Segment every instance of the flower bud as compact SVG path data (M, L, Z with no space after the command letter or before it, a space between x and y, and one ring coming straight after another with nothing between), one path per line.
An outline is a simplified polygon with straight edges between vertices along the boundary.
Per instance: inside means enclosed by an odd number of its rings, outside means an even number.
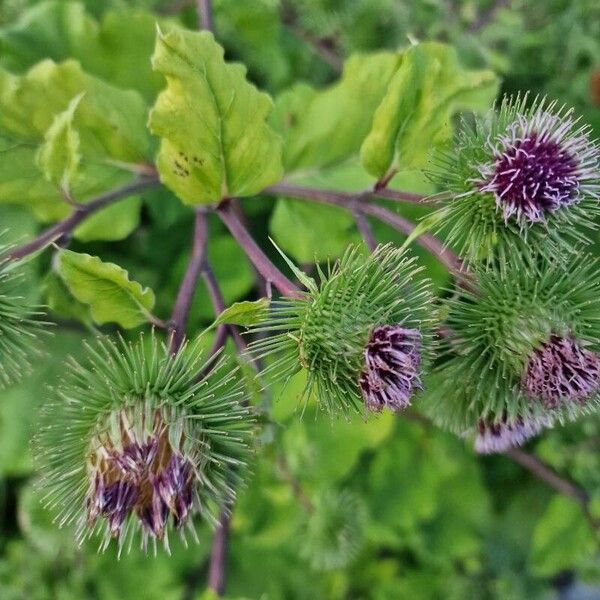
M313 395L321 407L330 412L400 410L407 407L421 386L421 371L431 349L431 294L429 282L419 276L420 269L398 249L391 246L381 246L371 255L363 256L357 248L351 248L327 274L322 273L319 285L312 281L305 299L287 299L273 305L268 320L253 330L275 334L250 345L250 350L255 357L270 356L271 360L264 373L276 378L288 379L302 367L308 371L305 400Z
M444 207L441 227L450 243L467 262L490 261L497 257L501 259L512 252L533 247L552 255L572 248L572 241L587 241L580 228L594 228L594 218L600 212L600 147L592 140L590 127L580 125L572 110L560 108L554 102L534 101L529 107L525 98L505 99L497 111L485 118L476 118L474 125L465 122L453 150L439 157L437 168L431 176L450 197Z
M600 402L600 286L597 259L583 255L566 267L559 257L554 260L538 256L530 259L514 253L500 272L482 266L473 270L473 289L462 289L445 301L442 309L448 316L443 328L449 333L442 346L442 356L435 369L422 404L425 411L437 424L459 434L472 430L479 424L477 447L484 451L497 451L522 442L552 422L570 420L598 409Z
M168 531L173 528L185 539L186 528L196 537L191 516L198 513L214 525L221 508L232 501L243 476L253 428L253 416L241 402L244 391L238 371L222 360L207 371L200 340L186 345L174 356L153 334L147 344L142 337L134 344L102 338L88 348L83 361L71 360L64 377L44 415L44 424L36 440L43 486L48 504L57 509L60 525L76 522L80 541L95 533L102 535L101 549L106 548L113 537L120 548L139 530L143 549L159 540L168 548Z

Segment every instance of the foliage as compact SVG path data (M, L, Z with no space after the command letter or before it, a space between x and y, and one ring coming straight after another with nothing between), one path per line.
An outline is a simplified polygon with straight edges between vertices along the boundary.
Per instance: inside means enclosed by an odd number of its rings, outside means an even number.
M584 405L552 407L547 430L526 449L583 492L577 499L560 494L504 455L479 457L458 434L476 434L476 428L549 411L526 396L521 381L534 353L554 335L580 339L583 351L599 353L597 194L594 163L583 200L537 224L513 224L498 211L491 193L462 196L495 150L486 142L522 114L535 117L537 95L570 107L587 123L584 152L592 149L599 134L600 10L594 0L553 0L546 2L347 0L214 0L214 33L199 32L195 3L163 0L8 0L0 4L0 209L3 233L0 263L0 381L0 499L0 597L17 600L216 598L205 588L215 523L231 508L225 599L396 598L549 599L565 585L597 586L600 506L597 393ZM157 431L149 414L160 421L160 452L190 459L198 476L189 523L199 539L188 546L172 535L168 552L124 552L138 527L149 546L164 533L136 524L134 512L149 503L139 499L116 536L103 504L88 524L98 446L129 459L126 440L148 438ZM360 383L367 359L382 359L373 330L380 326L421 332L422 356L410 409L400 412L367 410ZM167 462L153 458L140 468L159 493L154 514L168 514L170 530L180 531L182 493L166 494L158 479ZM216 204L233 197L232 209L265 256L239 248ZM266 260L304 287L294 298L284 298L255 271ZM55 224L59 232L21 261L3 257ZM372 207L367 223L382 247L369 256L355 218L363 207ZM181 322L181 284L196 267L199 279ZM141 181L139 190L94 209L98 196ZM432 241L431 230L462 256L463 272ZM194 214L207 224L206 254L199 258ZM208 356L229 335L216 364ZM430 197L431 202L402 202L412 195ZM420 222L406 249L407 227ZM71 228L62 225L75 215L83 217ZM504 92L519 100L500 105ZM583 133L577 124L567 144ZM175 334L188 334L180 349Z

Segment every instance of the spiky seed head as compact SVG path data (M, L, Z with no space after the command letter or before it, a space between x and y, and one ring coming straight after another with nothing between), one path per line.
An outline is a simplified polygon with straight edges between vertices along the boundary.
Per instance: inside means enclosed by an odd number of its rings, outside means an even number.
M305 299L286 299L273 305L268 319L253 331L273 334L249 346L254 357L269 357L270 361L264 373L267 377L287 379L303 367L308 374L304 400L314 396L320 407L331 413L352 411L379 410L386 407L395 410L405 407L419 388L422 364L426 363L431 348L432 298L429 282L421 276L413 258L408 258L398 249L389 245L379 247L372 255L364 255L358 247L351 247L327 273L319 272L320 282L311 282Z
M527 97L506 98L497 111L485 118L477 118L473 124L465 121L453 150L440 157L437 169L432 176L451 196L444 208L443 228L449 241L468 262L493 260L497 255L502 257L512 249L542 246L541 237L550 254L570 249L570 240L586 241L580 227L594 228L594 216L599 213L600 171L600 148L591 138L591 128L580 124L573 111L544 100L534 101L529 107Z
M328 489L317 492L313 500L312 510L307 514L299 532L300 548L301 556L310 563L312 569L316 571L325 571L345 567L355 559L362 545L364 537L364 527L366 519L366 508L360 496L349 490L338 490Z
M119 547L129 549L139 532L143 549L159 540L169 549L168 532L173 528L185 539L186 528L195 538L192 516L197 513L214 524L220 509L230 503L242 481L249 452L254 420L249 408L243 405L244 389L239 372L223 358L208 369L201 339L185 344L175 357L153 333L148 340L142 335L135 343L104 337L89 345L82 360L71 359L61 383L53 393L54 398L45 410L36 445L42 485L47 503L54 508L60 525L75 523L80 541L94 534L102 536L101 548L105 549L114 537Z
M480 420L478 424L474 447L476 452L481 454L500 453L504 452L515 446L520 446L530 439L536 436L545 429L551 427L553 423L550 414L536 417L532 415L525 415L509 420L505 412L500 419L494 421Z
M552 335L547 341L533 351L526 365L522 381L522 389L532 400L541 400L547 408L552 409L557 408L562 402L573 403L583 403L589 398L597 393L600 388L600 358L598 354L587 349L575 338Z
M416 389L421 389L421 380L420 376L421 364L421 333L415 329L409 329L396 325L377 326L372 330L364 352L365 359L359 382L363 398L368 409L375 411L380 411L386 407L395 410L400 410L409 406L411 397Z
M39 341L43 336L48 334L48 324L41 321L42 313L39 308L26 301L19 293L23 277L19 263L11 263L1 258L9 248L0 244L0 389L20 381L25 375L31 371L31 359L40 353Z
M600 285L597 260L583 254L566 268L560 258L553 260L540 257L530 259L514 254L509 260L504 270L498 271L481 267L473 270L473 289L462 289L444 301L442 309L448 316L444 328L449 333L442 346L442 355L428 384L421 406L436 423L459 434L474 430L478 423L512 425L535 422L551 417L553 421L571 420L598 409L600 402L598 379L598 353L600 349Z

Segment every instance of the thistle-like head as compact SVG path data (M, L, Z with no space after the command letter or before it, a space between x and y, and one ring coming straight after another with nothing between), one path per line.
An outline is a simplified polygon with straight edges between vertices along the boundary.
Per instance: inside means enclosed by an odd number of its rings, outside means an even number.
M547 408L552 409L559 407L561 403L583 403L600 390L600 356L595 352L586 349L582 343L570 336L551 335L548 340L533 350L527 362L522 379L522 390L533 400L541 401Z
M542 100L527 105L527 97L522 98L504 100L499 109L485 119L478 119L474 125L465 123L453 150L442 158L439 171L433 176L450 194L450 199L444 208L444 228L449 240L468 261L487 260L516 246L538 245L535 241L543 235L547 244L552 241L550 252L561 249L559 245L569 239L585 240L579 226L593 228L593 217L598 214L600 186L600 149L591 136L590 128L580 124L573 111Z
M70 362L65 375L44 415L44 424L36 440L43 486L48 504L57 509L60 525L76 522L80 541L97 532L103 537L102 548L106 548L113 537L120 547L130 547L135 531L140 532L143 547L160 539L168 550L168 531L173 528L185 538L186 528L195 536L192 518L196 512L213 524L222 507L231 502L242 479L253 429L253 416L242 403L244 390L240 374L223 359L207 371L201 340L186 345L174 356L153 334L150 340L140 339L132 344L103 337L89 347L83 360Z
M274 305L266 322L254 329L276 334L251 345L251 351L256 357L268 355L270 360L264 374L286 379L303 367L308 374L305 399L313 394L321 407L331 412L348 411L380 411L385 408L397 411L407 407L421 386L421 371L431 347L432 299L429 282L420 276L420 269L399 250L390 246L381 246L371 255L365 256L356 248L352 248L326 273L320 272L320 283L309 282L309 291L305 299L284 301Z
M445 301L447 338L444 342L443 355L436 367L421 406L438 424L459 434L479 428L478 447L483 451L496 451L522 442L553 422L572 419L597 409L600 404L600 285L595 258L584 255L566 267L560 259L552 260L539 257L528 259L514 254L500 272L482 267L473 271L475 286L470 290L463 289Z

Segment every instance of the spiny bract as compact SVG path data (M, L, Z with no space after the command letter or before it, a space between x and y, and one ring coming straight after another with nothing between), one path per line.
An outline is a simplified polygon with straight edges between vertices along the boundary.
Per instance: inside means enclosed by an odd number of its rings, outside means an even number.
M366 256L356 247L351 247L326 275L319 269L320 282L308 281L309 292L304 299L285 299L275 303L266 322L254 328L254 332L267 332L272 336L251 344L250 351L255 356L273 355L273 360L265 370L265 375L287 379L303 367L308 371L308 378L303 398L315 397L322 408L330 412L340 412L405 408L421 386L421 370L431 350L432 300L429 281L421 276L414 258L407 258L401 250L387 245Z
M20 282L22 278L18 263L11 263L1 257L9 249L5 246L0 245L0 388L5 387L21 380L23 376L31 370L30 358L39 353L37 341L39 335L47 331L48 324L38 319L43 315L38 308L29 304L19 293Z
M572 249L571 241L586 242L582 227L592 229L599 212L600 172L600 148L591 138L591 129L574 117L572 110L557 106L555 102L535 101L528 107L528 96L504 99L498 110L473 122L464 121L453 149L440 155L431 176L450 197L441 211L443 217L440 229L445 234L450 245L469 262L503 260L512 252L527 252L530 248L541 249L550 254Z
M103 536L101 548L107 548L111 538L116 538L120 549L125 546L129 551L137 531L141 533L141 545L145 549L149 540L162 540L167 550L169 527L176 529L185 541L184 527L195 537L192 516L196 511L213 524L220 509L232 501L243 477L253 429L253 418L249 408L241 404L244 391L239 372L223 359L208 367L200 339L184 345L174 357L153 333L148 340L142 336L133 343L104 337L87 346L83 361L69 360L63 380L54 392L53 402L46 407L36 443L46 502L57 510L57 519L61 525L76 522L79 541L95 533Z
M597 278L598 262L592 257L583 255L566 269L562 261L539 257L527 259L514 254L502 272L476 268L469 289L460 289L444 302L447 335L442 348L443 352L429 382L428 391L421 405L436 423L459 434L478 433L477 446L483 452L499 450L524 441L556 421L572 419L598 408L600 399L600 285Z

